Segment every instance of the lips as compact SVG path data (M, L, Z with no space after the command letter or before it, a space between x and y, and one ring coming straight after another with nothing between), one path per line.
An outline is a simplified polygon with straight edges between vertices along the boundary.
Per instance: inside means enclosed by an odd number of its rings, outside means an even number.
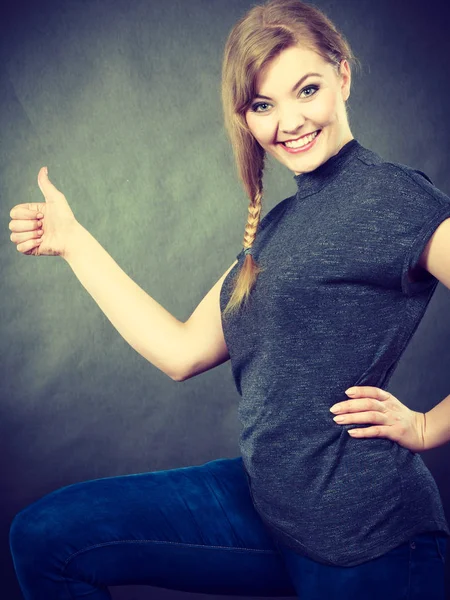
M302 140L300 137L300 141L282 143L280 144L283 148L282 153L286 152L292 155L298 155L306 153L316 147L317 141L320 137L321 131L323 130L320 130L314 134L310 134L310 140Z
M322 131L319 129L320 130L315 130L301 136L297 138L292 138L280 141L279 143L285 144L287 142L294 141L298 141L308 136L313 134L314 133Z

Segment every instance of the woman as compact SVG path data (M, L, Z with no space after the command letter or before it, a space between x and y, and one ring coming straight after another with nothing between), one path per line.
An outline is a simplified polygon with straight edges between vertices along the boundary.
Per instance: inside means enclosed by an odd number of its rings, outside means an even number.
M234 27L226 43L223 67L223 97L225 117L241 178L250 200L243 250L185 324L180 323L130 280L94 238L77 222L65 198L40 170L37 180L46 202L12 208L11 238L21 253L62 255L125 340L176 381L182 381L231 358L240 404L242 457L215 460L199 466L88 481L60 488L24 509L14 519L10 531L11 550L19 583L26 599L110 598L107 585L143 584L200 593L259 596L297 596L303 600L372 598L443 600L446 539L450 534L436 484L417 452L446 442L435 420L410 410L384 389L439 280L430 272L440 272L427 242L450 215L450 200L419 171L385 160L361 145L351 134L346 108L351 82L350 62L355 60L347 42L320 10L297 0L274 0L252 8ZM298 192L273 208L261 222L263 166L268 152L294 173ZM174 365L172 346L181 341L191 351L189 364ZM333 422L328 410L341 406L344 425ZM353 424L367 424L372 419L379 428L348 428ZM204 331L213 332L205 345Z

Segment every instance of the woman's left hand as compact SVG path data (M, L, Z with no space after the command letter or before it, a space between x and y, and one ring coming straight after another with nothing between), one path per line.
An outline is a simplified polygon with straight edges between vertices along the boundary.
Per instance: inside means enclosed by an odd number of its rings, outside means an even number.
M425 419L424 414L410 409L400 402L395 396L380 388L369 386L355 386L344 392L353 399L337 403L329 410L335 414L343 417L343 421L337 421L338 424L350 424L373 423L377 425L370 427L358 427L347 431L351 436L357 438L381 437L390 439L413 452L420 452L425 450L424 433L424 425ZM354 393L349 392L354 389Z

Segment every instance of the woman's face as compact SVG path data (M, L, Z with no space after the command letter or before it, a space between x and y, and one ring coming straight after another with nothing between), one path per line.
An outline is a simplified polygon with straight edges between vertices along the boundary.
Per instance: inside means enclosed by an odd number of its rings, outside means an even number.
M345 102L350 94L351 75L347 60L341 61L341 78L333 67L314 51L295 46L284 50L271 61L260 73L256 82L257 95L253 99L245 114L247 124L252 134L264 149L297 175L303 173L312 171L338 152L353 136L350 130L345 109ZM301 138L319 130L321 132L314 141L303 148L298 148ZM285 141L292 141L291 148L285 145ZM305 77L310 73L317 74Z

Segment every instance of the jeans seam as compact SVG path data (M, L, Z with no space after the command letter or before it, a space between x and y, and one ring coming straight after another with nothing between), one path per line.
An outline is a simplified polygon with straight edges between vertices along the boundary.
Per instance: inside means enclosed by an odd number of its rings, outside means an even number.
M438 552L439 555L443 563L445 564L445 556L442 552L439 544L438 537L435 533L434 537Z
M160 540L114 540L114 541L95 544L87 547L74 553L67 558L63 565L63 572L71 560L77 556L83 553L96 548L117 544L126 543L132 543L139 544L143 543L166 544L171 544L181 546L209 549L222 549L234 551L247 551L271 554L277 554L272 550L260 549L240 547L218 546L185 543Z
M247 551L270 554L277 554L271 550L235 547L219 546L212 546L196 544L191 544L178 542L155 540L116 540L111 542L106 542L89 546L70 555L63 564L61 571L63 576L69 564L69 562L79 555L93 549L101 547L124 543L144 543L167 544L171 544L179 546L195 547L209 549L222 549L234 551ZM69 588L67 580L65 582L67 591L71 598L74 598Z

